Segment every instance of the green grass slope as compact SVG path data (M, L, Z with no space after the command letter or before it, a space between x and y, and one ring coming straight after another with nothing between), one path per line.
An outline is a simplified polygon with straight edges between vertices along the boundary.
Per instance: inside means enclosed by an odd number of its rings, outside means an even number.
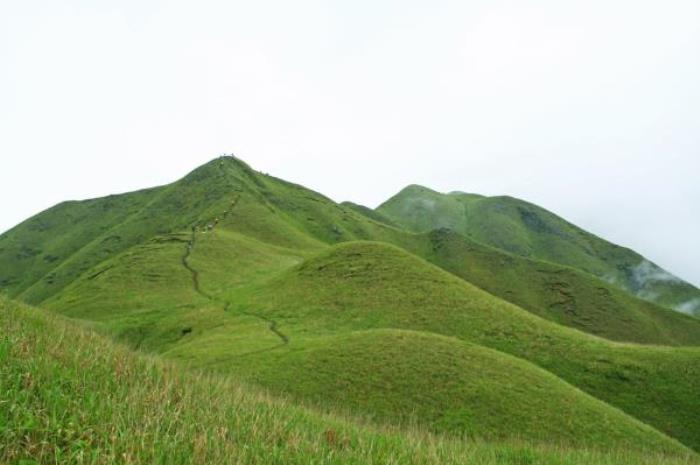
M223 369L278 390L282 387L304 399L308 397L292 383L275 384L264 370L272 369L278 378L284 373L296 379L314 380L313 376L297 377L303 371L292 362L297 350L307 351L320 343L317 338L331 333L378 328L404 328L456 336L468 341L489 334L481 343L497 348L513 339L502 334L516 333L522 341L510 352L519 355L549 332L556 343L551 353L542 345L533 362L548 354L554 362L567 358L570 347L587 343L584 335L570 331L556 338L563 329L529 315L394 247L373 243L346 243L294 267L305 258L288 249L264 244L232 231L218 229L199 238L188 263L198 271L199 289L211 299L194 292L191 274L181 264L185 243L182 237L167 236L130 250L105 263L102 268L68 286L64 292L45 302L47 308L92 321L113 337L139 348L184 361L197 367ZM672 400L665 400L648 416L654 421L668 417L674 430L691 421L682 414L675 418L671 410L692 405L692 391L696 386L681 376L671 391ZM627 368L615 357L611 357L610 365L590 372L577 366L569 382L588 382L588 373L598 393L611 386L608 373ZM453 410L452 393L426 405L432 413L421 412L422 424L438 430L448 429L434 418ZM393 391L392 405L412 405L414 393L398 389ZM647 410L652 402L637 392L628 399L634 412ZM609 354L604 350L589 350L582 362L593 364ZM269 327L272 319L291 341L285 345ZM644 372L643 382L649 396L661 395L647 377L651 374ZM515 409L512 414L495 417L502 427L512 425ZM427 359L422 369L451 365L451 358L440 363ZM351 313L328 319L327 312L337 306ZM382 418L406 418L406 411L385 411ZM263 282L260 289L246 289L245 284L259 279ZM377 367L357 365L356 370L375 372ZM542 391L524 391L521 401L534 394L542 395ZM546 433L528 426L529 433L541 437ZM672 366L667 374L676 380L678 367ZM423 345L428 353L430 343L441 343L428 338ZM564 435L558 440L571 442L574 435ZM489 377L494 383L490 390L497 392L497 378ZM416 378L429 379L431 375L423 371ZM458 379L457 386L466 385L469 378ZM674 358L662 359L654 363L666 364ZM484 431L497 438L496 429ZM349 392L339 397L350 400ZM460 425L456 418L450 425ZM563 424L558 431L568 431Z
M542 262L535 262L480 245L453 233L444 230L422 235L405 235L404 246L459 276L534 313L554 321L615 340L682 345L698 345L700 341L700 322L680 314L659 308L631 297L612 286L574 270ZM182 265L182 256L192 233L183 233L155 237L89 270L55 296L46 300L44 305L71 316L103 321L123 316L122 323L111 325L140 345L153 321L183 310L192 309L199 298L191 289L189 273ZM250 215L246 208L246 197L242 196L237 205L211 234L198 234L197 246L191 257L192 264L203 273L205 286L213 286L212 291L219 291L221 287L240 286L292 265L320 248L303 249L275 246L235 231L243 223L247 229L253 228L259 216Z
M442 464L509 465L531 464L554 465L581 465L595 463L601 465L692 465L698 463L697 457L682 450L662 453L639 443L634 450L612 450L604 453L583 449L535 446L524 443L488 443L481 441L460 441L437 437L415 431L380 429L359 423L350 418L303 409L221 377L185 372L155 359L139 356L65 320L0 297L0 409L0 462L11 464L44 463L82 463L105 464L157 463L180 464L198 463L295 464Z
M616 340L675 345L696 345L700 343L700 324L616 292L615 286L592 280L582 273L573 273L571 269L535 260L519 260L517 256L484 246L464 236L450 235L446 230L417 234L397 229L384 215L351 203L336 204L326 197L304 188L255 171L239 160L224 156L206 164L173 184L152 190L69 204L40 214L0 237L0 277L10 295L20 295L23 300L35 303L63 294L62 290L74 281L88 279L110 266L107 262L131 247L144 246L155 240L168 241L178 235L183 248L190 226L216 224L216 231L229 231L262 243L284 248L299 256L321 249L328 244L360 239L386 241L404 248L506 300L553 321ZM152 279L161 256L147 265L146 278ZM126 286L142 287L135 279L126 279ZM139 265L134 265L122 273L139 273ZM172 260L169 265L171 272L176 265ZM34 251L27 255L19 250ZM152 312L153 319L160 313Z
M377 211L363 205L360 205L349 201L345 201L340 204L342 206L350 209L368 218L381 223L391 226L397 227L399 226L386 216Z
M547 372L519 359L479 346L454 339L423 332L381 329L296 340L294 331L288 350L271 351L260 356L253 367L248 361L234 361L235 373L249 372L252 380L265 387L309 401L313 405L338 405L352 412L384 423L421 425L433 431L491 440L512 440L516 438L532 443L558 444L573 447L594 447L602 449L635 448L640 444L662 448L669 447L666 437L644 424L581 392Z
M323 352L332 348L349 353L360 347L379 351L374 331L409 331L426 349L449 345L466 360L477 350L469 342L519 359L520 372L545 370L566 382L611 405L696 449L700 448L700 412L695 401L699 378L699 349L650 347L613 343L553 324L534 315L615 339L664 344L698 344L698 323L693 319L641 302L574 268L512 255L446 230L418 233L403 231L357 207L338 204L303 187L257 173L238 160L228 157L210 162L174 184L157 189L117 221L114 213L93 213L102 229L72 237L69 226L59 221L31 236L18 227L0 239L14 246L0 253L8 267L0 270L10 294L76 318L128 345L200 367L238 373L250 380L279 390L268 369L273 366L281 377L285 366L309 371L323 366ZM54 236L73 252L31 276L32 262L21 264L26 274L13 274L17 247L40 247ZM426 404L423 425L439 430L454 430L448 425L468 424L466 414L442 424L437 418L452 410L451 398L443 397ZM381 409L382 404L370 405L384 418L408 419L404 404L413 402L415 392L408 389L385 401L402 409ZM487 424L483 413L479 420L487 437L510 437L508 415L496 418L497 426ZM288 392L313 401L327 379L316 386L287 383ZM431 377L431 363L438 367L455 362L443 355L419 367L421 376ZM351 403L360 385L349 385L340 406L365 415ZM363 358L349 368L359 376L380 370ZM560 425L562 443L591 445L583 432L581 442L573 443L571 425ZM102 212L105 198L71 205ZM475 380L467 377L459 381L467 393ZM532 439L546 435L544 426L527 436ZM356 239L373 239L398 245L360 242ZM542 381L550 393L557 391L549 381ZM538 392L526 389L519 401ZM507 358L493 365L511 367ZM25 223L42 223L43 214ZM418 255L450 272L431 266ZM495 296L521 305L526 311ZM104 237L120 238L106 243Z
M417 253L429 261L498 297L513 303L537 315L558 323L613 340L643 343L673 345L700 345L700 320L635 297L613 285L573 268L552 263L513 255L478 243L448 229L438 229L426 234L431 249Z
M700 448L700 405L696 400L696 393L700 387L700 349L652 347L614 343L551 323L503 301L395 247L376 243L348 243L334 248L265 283L246 290L234 291L228 298L237 306L275 320L288 332L293 341L297 332L319 334L385 328L425 331L469 341L528 360L587 392L695 448Z
M15 296L43 278L50 280L52 271L72 255L107 231L123 222L135 211L141 209L161 193L162 187L137 192L78 202L63 202L27 220L0 236L0 286ZM98 240L106 249L114 247L119 241L116 236L107 235Z
M273 242L303 248L318 246L317 241L298 230L286 219L267 214L272 208L261 193L255 189L257 180L248 166L236 159L227 157L215 160L195 170L184 178L172 184L151 190L79 202L69 202L39 214L0 236L0 281L4 290L30 303L39 303L57 293L92 267L137 244L141 244L158 235L189 230L192 225L202 226L219 218L236 203L238 210L256 218L255 222L242 222L238 225L252 235L262 237Z
M256 280L299 263L305 253L260 242L239 233L222 229L214 233L200 234L192 254L187 259L188 265L197 272L197 293L192 272L184 266L183 261L192 234L174 234L155 237L145 244L136 246L102 263L68 286L60 293L46 300L43 306L74 318L90 321L94 327L133 347L148 351L162 352L185 337L191 338L203 331L211 331L219 325L223 304L207 297L229 288ZM250 330L265 326L254 321Z
M633 251L613 244L583 230L548 211L530 203L510 197L489 197L460 193L441 194L424 187L412 185L406 188L380 206L377 211L403 227L416 232L428 231L440 228L449 228L464 234L482 243L496 247L521 256L536 258L577 268L616 284L637 296L688 313L700 312L700 290L665 271Z

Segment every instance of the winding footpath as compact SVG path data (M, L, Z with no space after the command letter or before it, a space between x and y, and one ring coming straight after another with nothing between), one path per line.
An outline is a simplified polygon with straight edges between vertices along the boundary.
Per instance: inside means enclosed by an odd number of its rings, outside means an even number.
M230 302L219 299L202 290L199 279L199 271L189 263L189 259L196 245L197 231L197 225L191 227L191 236L185 247L185 251L181 259L182 265L191 274L193 287L194 291L208 300L222 304L225 312L229 311ZM289 337L279 330L276 321L267 317L251 312L239 311L240 314L256 318L265 322L268 324L268 329L280 339L280 343L268 348L248 352L238 355L240 357L270 351L284 346L289 343ZM231 210L234 208L238 201L238 197L231 202L231 206L223 214L222 218L226 218ZM218 224L218 218L215 221L206 225L205 228L212 232Z
M190 272L192 279L193 287L196 292L206 298L210 300L215 300L210 295L201 290L199 283L199 275L198 271L189 264L188 260L195 245L196 237L196 227L193 226L190 240L187 242L186 247L185 254L183 255L181 260L184 267Z

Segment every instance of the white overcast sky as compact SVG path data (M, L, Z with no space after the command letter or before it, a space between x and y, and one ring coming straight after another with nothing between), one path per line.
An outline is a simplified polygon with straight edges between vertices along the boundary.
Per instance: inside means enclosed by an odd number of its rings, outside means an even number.
M310 187L338 200L350 200L374 207L411 182L443 191L459 190L490 195L507 194L533 201L608 239L633 248L674 273L700 286L700 0L624 0L320 1L64 1L0 0L0 232L62 200L94 197L170 182L219 154L233 152L255 168Z

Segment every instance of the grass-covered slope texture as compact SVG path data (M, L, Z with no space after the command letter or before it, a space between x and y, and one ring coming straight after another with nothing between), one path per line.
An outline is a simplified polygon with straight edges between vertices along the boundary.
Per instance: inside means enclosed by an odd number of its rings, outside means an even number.
M448 432L461 436L493 440L512 440L516 438L533 443L612 449L623 447L634 449L641 443L663 447L666 441L658 432L602 402L589 396L547 372L519 359L476 345L426 332L387 329L347 332L332 336L297 339L292 328L290 348L260 355L254 367L243 361L229 362L227 369L239 373L249 370L252 381L279 392L285 393L321 406L338 405L356 414L389 424L417 424L437 432Z
M501 300L397 248L377 243L360 243L340 245L259 286L234 293L230 298L245 309L276 320L294 341L296 333L304 334L389 328L431 332L482 345L529 361L602 400L696 448L700 448L700 407L695 394L700 388L700 348L667 348L614 343L548 322Z
M688 313L700 313L700 290L667 272L633 251L613 244L585 231L544 209L524 201L506 196L486 197L458 192L443 194L421 186L412 185L406 188L380 206L377 211L397 224L417 232L446 228L452 229L483 243L523 256L541 259L577 268L590 273L615 284L642 298Z
M135 245L140 244L158 235L187 231L194 225L205 226L216 220L225 220L224 213L236 204L238 212L257 219L252 222L238 222L239 226L252 236L301 248L310 247L317 241L296 229L287 218L279 219L256 184L258 180L248 166L236 159L227 157L207 163L175 183L155 189L85 201L64 203L33 217L0 236L0 286L12 296L17 296L29 302L38 303L54 295L92 267Z
M214 226L218 235L228 232L237 234L236 243L220 242L205 265L217 268L217 255L227 249L251 250L238 244L244 237L257 245L287 249L286 255L303 256L333 243L361 239L385 241L402 247L502 298L553 321L615 340L674 345L700 345L700 322L694 322L618 292L616 286L592 279L585 273L575 273L571 268L520 257L479 243L463 235L444 229L418 234L398 229L385 215L351 203L336 204L324 196L299 186L256 172L239 160L228 156L211 161L171 185L149 190L81 202L68 202L35 216L0 237L0 287L28 302L37 303L61 296L66 304L66 288L77 281L98 280L105 282L120 281L126 292L110 302L126 308L148 292L175 286L185 275L176 273L177 263L172 259L184 249L194 226L204 233ZM142 248L138 258L132 252L116 261L125 268L118 272L112 260L133 247L159 248L153 242L172 242L166 268L158 270L165 255L146 258ZM88 292L73 297L69 308L90 318L103 318L87 307ZM221 268L227 273L244 271L249 265L242 261L238 266ZM101 305L95 312L113 314L112 307ZM104 300L104 296L95 294L91 300L95 304ZM260 271L254 276L241 276L239 281L260 277ZM185 291L179 284L172 297ZM180 305L189 305L186 298L180 296ZM151 308L151 317L156 318L158 313ZM268 261L275 262L276 258L268 254ZM230 260L243 259L240 253ZM152 303L143 302L143 310Z
M394 216L350 204L337 204L316 192L254 171L237 159L226 157L208 163L171 185L131 194L68 204L41 214L0 237L0 278L10 295L80 320L85 325L129 346L197 368L232 374L251 383L325 409L346 411L385 425L417 424L421 428L495 441L523 439L530 443L553 442L568 447L634 448L639 442L663 451L681 447L668 437L700 450L700 408L695 398L700 386L700 349L669 346L700 346L700 321L640 300L589 273L588 264L570 266L488 245L456 227L403 230ZM668 345L664 347L614 343L607 339ZM593 337L565 325L608 338ZM484 198L464 195L472 203ZM40 260L47 252L57 259Z
M168 364L140 356L55 316L0 298L0 401L0 461L11 464L30 463L133 463L368 464L372 463L510 465L529 463L549 465L617 464L644 465L676 465L697 463L695 456L672 446L670 451L644 447L612 450L605 453L586 450L476 441L467 442L438 438L418 432L381 429L353 422L349 418L316 413L264 395L252 389L222 378L186 373Z
M440 438L417 432L380 429L355 423L349 419L305 410L220 377L183 372L171 365L137 355L65 320L0 297L0 462L9 464L52 463L130 464L135 463L187 464L191 463L302 464L439 464L512 465L528 463L547 465L581 465L594 463L602 465L690 465L698 463L696 457L672 446L673 451L662 451L640 444L638 450L613 450L603 453L590 450L475 441L467 442Z
M700 345L700 320L635 297L613 285L575 268L523 257L485 246L449 229L438 229L426 234L431 247L421 255L436 265L497 296L549 320L613 340L666 345Z
M465 340L502 349L504 342L519 342L514 348L504 346L513 354L527 359L530 345L542 345L531 361L540 364L549 355L556 369L567 368L565 360L571 347L591 345L586 336L536 318L393 246L356 241L337 246L295 266L305 258L287 249L264 245L232 231L216 230L200 236L188 260L189 265L198 272L198 293L181 260L186 244L176 236L157 239L146 245L135 247L104 264L104 272L78 280L44 305L74 317L87 318L120 341L196 366L230 372L284 393L313 401L334 399L357 414L373 414L383 421L413 421L437 431L467 433L475 421L482 436L500 438L515 434L532 440L548 436L550 441L591 445L594 436L577 431L588 423L558 424L559 414L567 405L584 406L591 401L567 385L569 400L556 405L557 391L540 369L527 363L520 370L542 378L533 386L528 376L516 377L510 357L499 363L483 362L478 365L497 367L504 376L464 371L449 384L455 388L435 390L433 400L421 399L422 411L412 413L421 384L436 379L432 369L461 365L445 350L432 353L432 347L454 345L452 355L462 353L461 363L469 359ZM669 416L672 430L682 430L686 422L692 423L693 375L697 367L690 363L689 380L678 375L683 371L671 363L668 376L680 383L672 385L672 399L663 399L657 407L650 398L660 395L649 371L642 373L646 393L629 392L629 407L635 413L646 412L652 425ZM607 378L618 370L635 372L614 356L602 340L591 338L599 346L574 359L574 374L566 380L576 385L592 378L596 394L610 388L623 392L632 386L617 386ZM371 393L377 385L367 384L363 373L379 374L397 360L383 356L391 353L370 333L346 337L347 333L381 328L423 331L401 336L410 346L413 335L420 351L400 350L406 357L403 375L385 374L386 379L400 379L400 385ZM500 393L501 381L508 379L523 387L511 393L506 413L499 396L486 399L472 393L476 379L482 392ZM346 384L346 391L328 383L331 378L356 370L355 384ZM326 349L345 350L349 340L355 347L332 364ZM538 406L536 416L524 415L523 404ZM477 423L491 418L485 412L500 412L489 425ZM604 370L584 367L605 360ZM355 355L363 343L368 354L363 358ZM612 396L612 404L620 404L626 396ZM373 397L378 403L354 404L353 398L369 402ZM461 340L436 337L427 332L457 337ZM670 351L666 360L661 356L660 364L674 361ZM246 288L245 284L257 280L263 284ZM396 334L388 332L387 342L396 339ZM469 417L472 410L480 411L480 417ZM685 413L673 415L675 408L685 409ZM316 371L314 366L325 366L327 371ZM269 327L274 320L278 334ZM686 433L695 438L693 426ZM556 434L546 430L553 424ZM421 352L435 357L418 357Z

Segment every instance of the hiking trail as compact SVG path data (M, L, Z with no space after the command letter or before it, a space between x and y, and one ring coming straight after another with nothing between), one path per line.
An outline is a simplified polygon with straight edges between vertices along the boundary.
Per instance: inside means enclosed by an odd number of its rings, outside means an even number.
M229 311L230 302L214 297L201 289L198 270L189 263L189 259L196 245L198 226L194 224L191 228L191 236L185 247L185 251L181 259L182 265L191 274L193 289L197 293L208 300L222 304L225 312ZM267 317L251 312L239 311L240 314L253 317L268 323L268 329L280 339L280 343L269 348L248 352L238 355L239 357L273 350L289 344L289 337L279 330L276 321ZM213 222L206 223L204 227L206 231L213 232L219 221L216 217ZM223 212L222 218L226 218L230 212L237 204L239 197L236 197L231 203L230 208Z

